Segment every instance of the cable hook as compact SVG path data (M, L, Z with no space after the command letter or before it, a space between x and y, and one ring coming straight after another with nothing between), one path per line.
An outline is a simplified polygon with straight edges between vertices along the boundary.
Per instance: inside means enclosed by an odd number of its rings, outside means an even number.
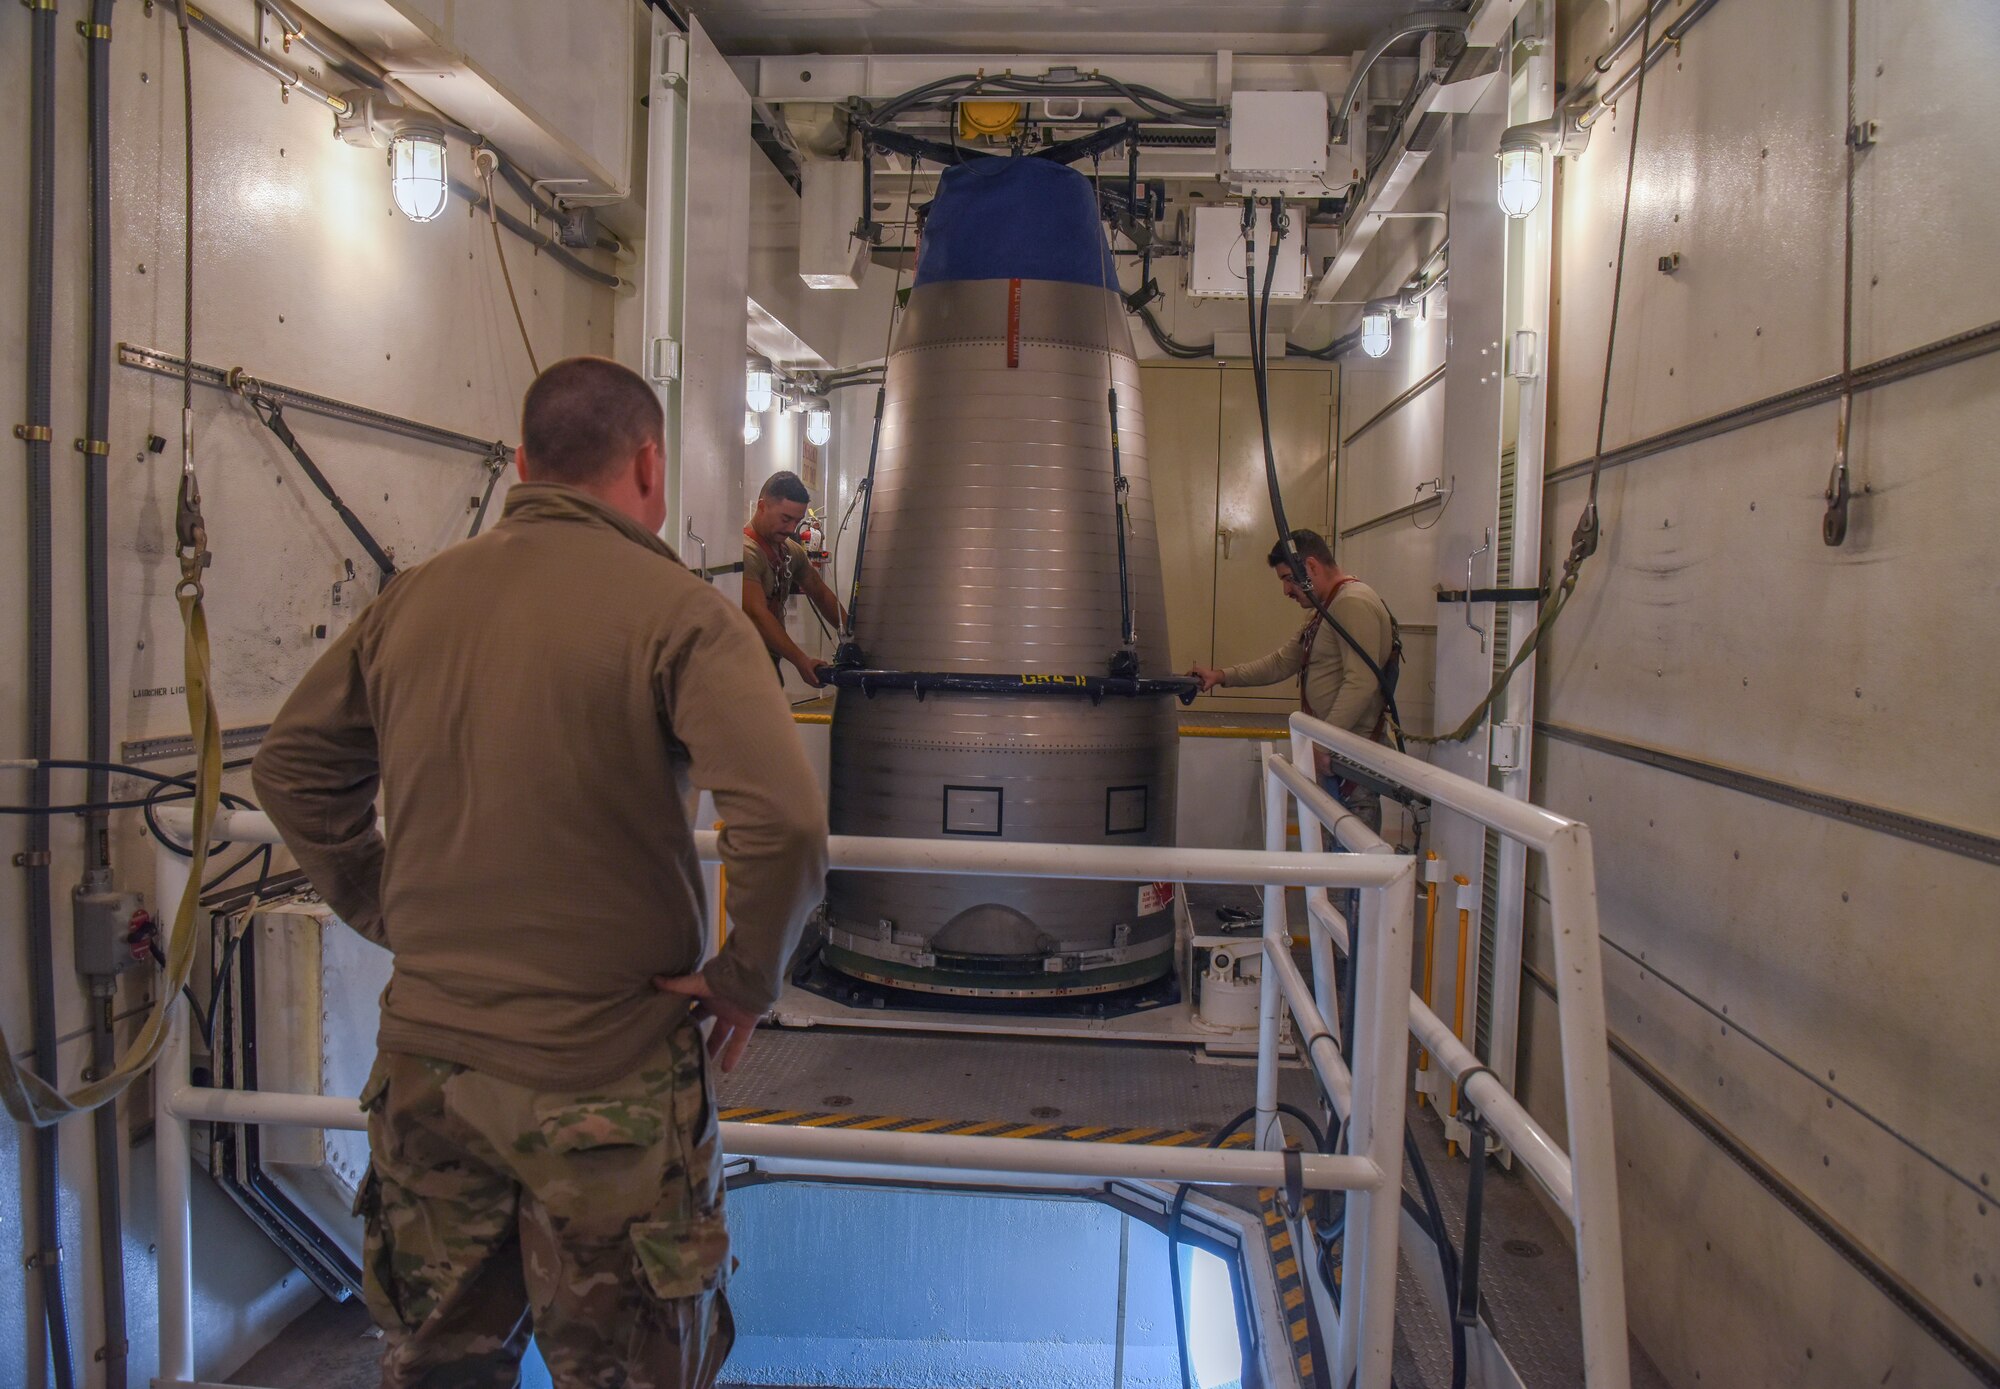
M1837 428L1836 458L1828 480L1825 495L1827 506L1822 522L1822 540L1827 547L1836 548L1844 543L1848 530L1851 495L1848 447L1852 396L1843 394Z

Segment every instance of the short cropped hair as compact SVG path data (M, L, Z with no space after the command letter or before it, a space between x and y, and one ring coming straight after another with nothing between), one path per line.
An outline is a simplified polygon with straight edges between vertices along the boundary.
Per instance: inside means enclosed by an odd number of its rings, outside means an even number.
M604 479L648 441L664 443L665 415L656 394L643 378L625 366L602 357L580 356L561 360L539 374L525 396L522 418L522 447L531 473L537 480L584 485Z
M1315 531L1299 529L1290 533L1290 546L1298 555L1301 561L1316 560L1329 568L1335 567L1335 561L1329 543ZM1285 543L1281 541L1274 545L1268 556L1268 565L1273 568L1288 564Z
M812 495L796 472L783 470L770 475L758 493L759 500L775 500L810 505Z

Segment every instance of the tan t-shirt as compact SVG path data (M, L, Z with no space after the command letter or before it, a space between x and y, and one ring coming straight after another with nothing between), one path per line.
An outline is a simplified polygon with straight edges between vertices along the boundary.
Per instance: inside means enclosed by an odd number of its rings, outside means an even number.
M1263 686L1297 678L1305 670L1304 702L1311 714L1332 725L1370 738L1383 712L1383 697L1375 676L1335 630L1309 621L1296 637L1265 657L1225 669L1222 684L1233 687ZM1394 624L1386 604L1371 586L1355 578L1342 583L1328 607L1329 614L1365 649L1378 666L1386 666L1393 648ZM1307 636L1311 632L1309 655Z
M774 564L771 551L747 532L744 538L743 564L744 582L762 589L774 613L792 595L803 591L811 569L811 561L803 545L794 538L785 536L779 545L780 562Z
M685 1016L687 999L656 991L651 977L701 971L717 996L754 1013L772 1004L805 917L823 893L826 808L758 636L740 608L690 572L658 537L586 493L556 484L516 485L497 526L400 575L328 649L300 682L267 733L252 770L258 797L311 881L341 918L395 955L377 1042L382 1049L457 1062L519 1084L552 1089L590 1086L625 1074ZM692 834L692 786L711 791L724 826L719 849L729 877L730 934L720 953L703 967L704 891Z

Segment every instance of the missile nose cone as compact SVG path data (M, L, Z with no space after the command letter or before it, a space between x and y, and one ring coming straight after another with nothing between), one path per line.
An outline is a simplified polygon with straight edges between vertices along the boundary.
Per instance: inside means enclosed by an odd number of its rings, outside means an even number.
M886 368L886 399L858 590L855 640L874 669L962 675L1107 676L1116 658L1155 678L1168 672L1165 614L1137 368L1089 183L1071 169L1020 158L962 165L947 172L926 226L917 277ZM1175 816L1176 712L1170 695L1081 697L1075 685L1050 679L1009 694L842 689L832 727L833 829L846 834L1113 844L1170 844ZM842 872L831 882L827 960L849 973L906 988L1003 997L1115 991L1158 977L1172 965L1172 898L1156 885ZM1114 392L1120 469L1126 479L1123 575L1112 449ZM1126 652L1122 592L1128 594L1136 640Z

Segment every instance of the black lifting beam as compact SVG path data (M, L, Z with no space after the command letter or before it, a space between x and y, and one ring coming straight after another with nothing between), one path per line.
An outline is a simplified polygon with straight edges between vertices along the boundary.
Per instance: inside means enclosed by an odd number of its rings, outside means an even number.
M920 698L929 693L1009 694L1082 696L1100 704L1105 697L1142 697L1170 695L1189 705L1199 691L1199 681L1191 677L1152 678L1053 674L998 674L943 672L911 672L834 666L823 675L826 683L841 689L854 689L870 696L884 690L914 690Z

